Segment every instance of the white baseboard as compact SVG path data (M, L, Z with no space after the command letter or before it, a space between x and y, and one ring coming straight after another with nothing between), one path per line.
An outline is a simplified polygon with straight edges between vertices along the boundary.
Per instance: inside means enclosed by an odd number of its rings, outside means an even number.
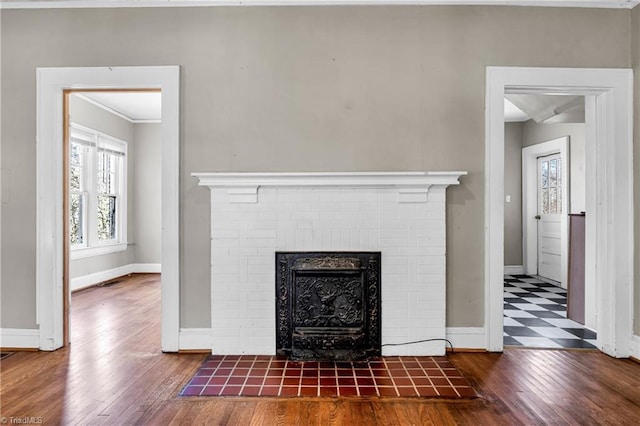
M486 333L484 327L447 327L446 332L447 339L453 344L454 348L477 349L486 349ZM207 328L181 328L179 336L179 350L212 350L211 329Z
M487 340L486 339L486 331L484 327L446 327L446 333L447 339L452 342L455 351L456 348L473 349L486 349Z
M212 333L210 328L181 328L179 332L179 350L203 350L212 351Z
M504 268L504 274L507 275L520 275L524 274L524 270L523 265L505 265Z
M638 360L640 360L640 336L638 335L632 335L631 340L631 356Z
M40 344L40 333L38 329L18 329L0 328L0 347L9 348L38 349Z
M127 265L78 277L70 279L70 290L74 291L89 287L118 277L135 273L160 273L161 268L160 264L143 264L138 263Z
M86 275L70 279L70 290L73 291L78 290L95 285L99 283L114 279L115 278L133 273L133 268L131 264Z
M136 263L131 265L133 268L134 273L161 273L161 264L157 263Z

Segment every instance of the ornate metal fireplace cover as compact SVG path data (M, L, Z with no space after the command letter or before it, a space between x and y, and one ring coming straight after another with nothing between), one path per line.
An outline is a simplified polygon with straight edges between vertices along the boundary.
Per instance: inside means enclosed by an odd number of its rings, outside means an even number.
M276 252L276 340L277 354L301 360L360 360L381 355L380 321L380 252Z

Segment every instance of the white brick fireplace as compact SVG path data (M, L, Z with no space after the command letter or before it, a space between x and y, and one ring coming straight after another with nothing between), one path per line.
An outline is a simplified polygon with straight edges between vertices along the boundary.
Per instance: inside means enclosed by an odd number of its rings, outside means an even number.
M381 330L383 355L442 355L445 351L444 341L438 341L398 346L384 345L431 339L445 339L446 227L446 187L459 183L458 179L467 172L383 172L379 173L193 173L201 186L209 186L211 195L211 306L212 352L218 354L275 354L275 251L380 251L382 256L381 269Z

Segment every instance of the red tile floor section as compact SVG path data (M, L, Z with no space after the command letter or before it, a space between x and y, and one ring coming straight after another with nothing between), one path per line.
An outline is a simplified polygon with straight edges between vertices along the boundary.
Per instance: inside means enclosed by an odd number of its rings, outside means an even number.
M366 362L297 362L274 356L230 356L212 355L207 357L198 371L181 392L181 396L259 396L282 397L333 397L342 396L355 397L359 396L473 398L478 396L476 392L449 361L446 357L384 357Z

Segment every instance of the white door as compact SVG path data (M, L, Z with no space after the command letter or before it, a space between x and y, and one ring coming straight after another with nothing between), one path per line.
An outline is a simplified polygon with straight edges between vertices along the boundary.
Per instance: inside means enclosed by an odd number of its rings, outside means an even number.
M538 213L536 217L538 221L538 275L560 282L562 278L561 247L561 237L562 199L563 195L562 186L562 161L559 153L538 158Z

